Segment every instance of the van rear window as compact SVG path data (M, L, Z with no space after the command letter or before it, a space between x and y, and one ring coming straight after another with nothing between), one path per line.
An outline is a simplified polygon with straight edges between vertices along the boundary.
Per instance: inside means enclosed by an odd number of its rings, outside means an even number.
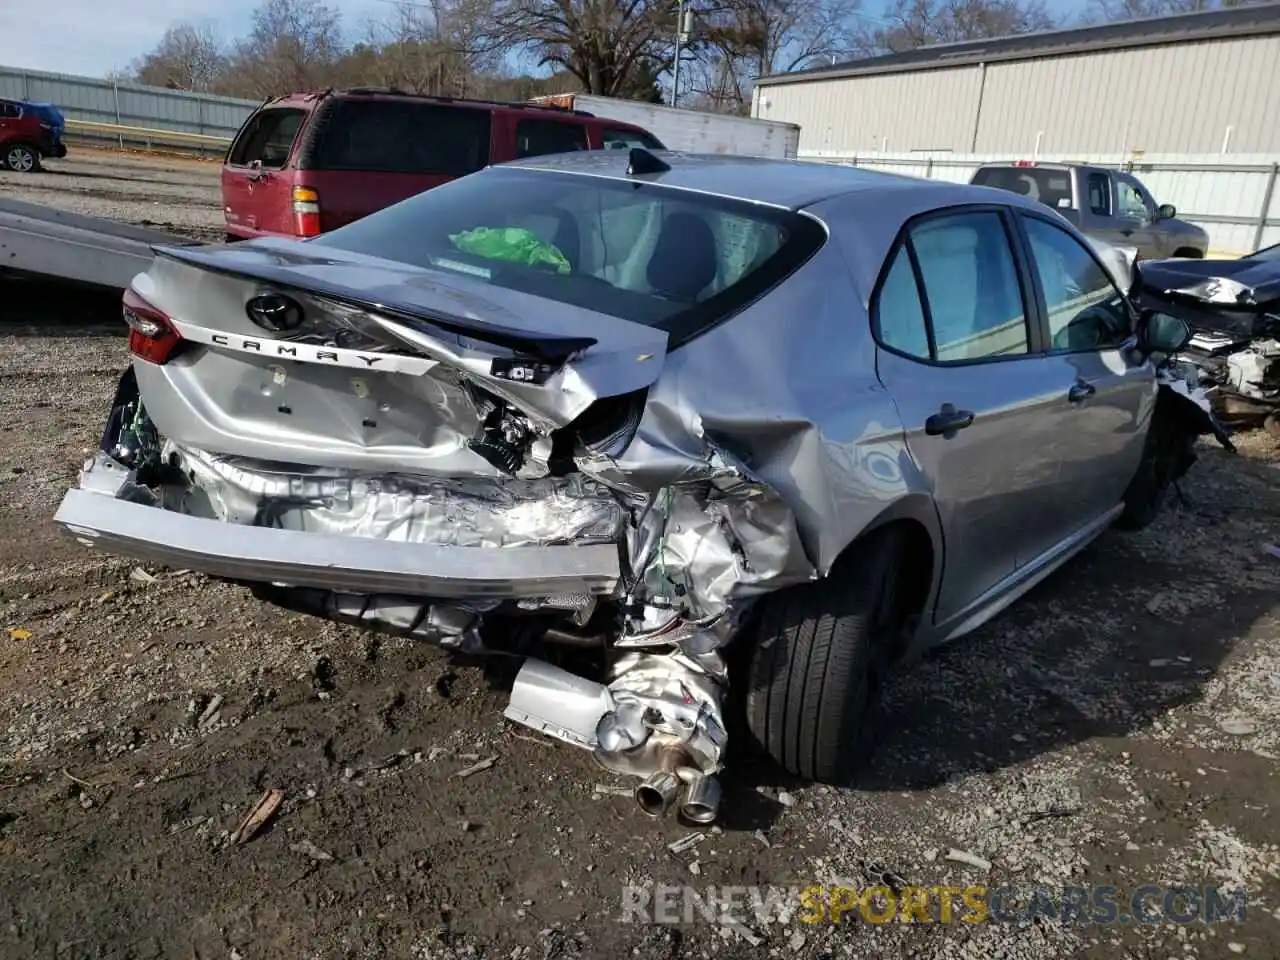
M461 176L481 169L489 163L490 131L490 112L481 110L393 100L338 100L333 105L308 165L315 169Z

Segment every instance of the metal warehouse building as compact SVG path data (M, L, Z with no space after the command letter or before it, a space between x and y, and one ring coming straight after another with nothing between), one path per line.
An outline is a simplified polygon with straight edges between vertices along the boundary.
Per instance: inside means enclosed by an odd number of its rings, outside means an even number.
M990 40L938 45L803 72L760 78L753 94L753 116L801 125L800 156L817 157L855 153L1060 154L1280 154L1280 3L1264 4Z

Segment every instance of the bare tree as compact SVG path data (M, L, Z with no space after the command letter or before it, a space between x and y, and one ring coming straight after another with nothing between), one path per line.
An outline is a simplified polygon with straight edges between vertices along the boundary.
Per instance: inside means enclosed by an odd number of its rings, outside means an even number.
M1251 5L1259 0L1091 0L1089 11L1085 18L1086 22L1113 21L1161 16Z
M862 33L859 46L865 54L897 52L933 44L993 38L1050 29L1058 25L1041 0L894 0L883 17L888 24Z
M623 97L651 91L653 74L669 67L675 30L676 0L498 0L495 19L495 35L504 45L527 48L539 58L539 64L556 66L576 76L588 93Z
M342 40L340 12L316 0L266 0L255 12L250 33L237 44L232 60L232 78L238 93L261 97L323 87L331 83L336 74L338 64L346 51Z
M227 74L228 57L215 31L210 25L180 24L167 30L155 48L137 60L128 73L132 81L147 85L202 92L214 92Z
M697 16L694 48L700 62L693 71L695 102L700 99L719 112L744 112L748 103L752 78L768 74L787 72L831 62L833 58L846 57L855 46L860 0L725 0L720 5L707 7Z

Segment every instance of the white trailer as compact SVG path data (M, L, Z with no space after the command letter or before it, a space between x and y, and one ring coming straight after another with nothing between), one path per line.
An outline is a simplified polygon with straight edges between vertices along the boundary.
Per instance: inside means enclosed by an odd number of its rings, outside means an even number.
M796 158L801 127L792 123L710 113L650 103L579 93L534 97L531 102L551 104L564 108L586 111L595 115L637 125L650 131L671 150L688 152L783 158Z

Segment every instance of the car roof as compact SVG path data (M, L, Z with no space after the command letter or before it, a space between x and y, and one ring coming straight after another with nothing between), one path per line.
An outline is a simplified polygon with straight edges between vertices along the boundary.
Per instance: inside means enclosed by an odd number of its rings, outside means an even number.
M667 171L635 177L628 176L629 150L592 150L537 156L496 165L505 167L585 175L632 181L637 179L725 198L770 205L796 210L837 197L856 194L881 194L887 191L914 192L926 206L965 202L1010 203L1010 193L989 188L925 179L863 169L836 163L666 151L651 151L671 168Z
M509 110L528 113L539 118L553 118L561 122L578 123L596 120L614 127L643 132L649 132L631 122L600 116L586 111L568 109L553 104L462 98L420 94L388 88L357 87L319 91L303 91L282 95L266 101L261 105L261 109L281 107L303 107L310 109L327 100L336 99L374 101L390 101L406 103L487 110Z

